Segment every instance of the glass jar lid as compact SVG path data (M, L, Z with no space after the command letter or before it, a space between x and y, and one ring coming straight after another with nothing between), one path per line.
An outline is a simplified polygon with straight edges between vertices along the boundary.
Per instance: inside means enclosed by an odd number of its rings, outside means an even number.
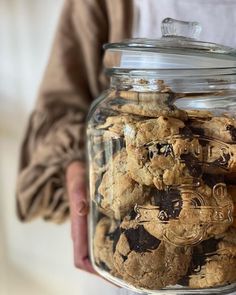
M208 42L199 41L198 38L202 28L198 22L188 22L177 20L171 18L167 18L162 21L162 37L159 39L129 39L119 43L111 43L104 46L107 55L112 61L112 68L133 69L140 69L144 70L153 69L192 69L215 68L232 68L236 67L236 49L222 45Z

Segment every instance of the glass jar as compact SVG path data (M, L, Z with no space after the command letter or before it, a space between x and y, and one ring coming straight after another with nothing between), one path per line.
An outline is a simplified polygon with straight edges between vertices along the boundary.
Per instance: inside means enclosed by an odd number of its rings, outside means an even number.
M111 78L111 86L92 105L88 118L87 132L88 142L89 188L91 204L90 217L90 247L93 266L100 275L118 285L139 292L147 292L151 294L171 293L180 294L211 294L236 291L236 228L234 204L236 200L236 123L235 118L236 102L236 57L234 49L215 44L197 41L196 36L201 29L198 23L188 23L167 18L162 23L163 38L157 40L135 39L105 46L106 53L114 64L106 70Z

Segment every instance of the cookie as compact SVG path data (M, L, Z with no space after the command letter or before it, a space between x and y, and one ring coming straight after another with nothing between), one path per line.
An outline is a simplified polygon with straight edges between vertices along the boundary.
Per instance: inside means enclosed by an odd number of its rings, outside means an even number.
M187 247L175 247L157 239L148 233L142 225L134 228L130 228L123 230L116 246L114 257L114 265L124 280L129 283L138 288L144 288L153 290L163 288L169 285L175 285L181 277L185 275L187 271L191 256L191 250Z
M222 233L231 225L233 214L233 203L231 198L227 192L226 186L223 182L215 183L213 187L209 180L209 184L203 183L195 186L185 185L177 187L170 187L164 190L152 189L150 198L152 203L135 206L136 213L135 220L137 224L143 225L146 230L152 235L159 239L175 245L193 245L212 236Z
M125 128L125 137L128 156L128 169L133 179L145 185L155 185L158 189L162 189L167 185L178 185L184 183L191 183L195 181L193 178L199 179L202 173L223 174L232 173L236 171L236 161L234 156L236 153L236 145L226 144L217 140L210 140L193 134L191 130L181 121L176 119L159 117L161 118L142 121L135 124L127 124Z
M174 93L170 92L164 92L166 93L158 92L147 92L125 91L116 91L111 95L111 99L107 102L110 107L114 110L119 111L123 113L127 113L132 114L149 117L153 117L166 116L178 118L185 120L187 119L187 114L185 111L181 110L174 106L174 102L176 98Z
M147 120L133 124L127 124L125 128L125 133L126 147L128 155L128 170L132 178L139 183L146 185L155 185L158 189L162 189L166 186L173 185L178 185L184 182L188 183L192 183L201 176L202 171L201 166L203 154L202 153L202 146L199 144L198 139L193 137L191 130L186 127L183 121L173 118L165 117L161 116L160 118Z
M101 197L99 206L102 210L103 213L109 216L113 216L117 219L120 219L124 216L137 204L143 204L149 194L149 189L133 180L129 175L127 171L127 153L125 149L123 149L119 152L112 158L107 167L107 170L103 176L102 181L98 189L98 192Z
M175 135L182 135L186 137L186 133L189 134L190 130L185 126L184 122L178 119L165 116L161 116L157 118L145 120L135 123L126 124L124 131L125 138L127 145L132 145L138 147L149 143L153 141L159 141L164 140Z
M231 283L235 283L236 281L235 266L236 268L236 258L234 257L224 256L222 257L217 257L213 258L208 262L206 264L201 272L190 279L189 286L192 288L205 288L212 287L216 286L217 287L230 284Z
M236 271L235 273L236 265L236 229L230 228L227 232L217 237L204 241L198 245L193 248L193 253L192 258L189 269L187 274L179 283L185 286L189 286L191 288L200 288L217 287L225 285L236 282Z
M194 133L194 129L197 132L201 131L201 135L214 139L217 139L225 143L236 143L236 123L235 119L226 117L213 117L209 120L205 120L194 118L196 119L190 120L189 126L192 130Z
M108 272L115 274L116 272L115 268L114 267L113 257L114 251L114 245L116 244L116 240L119 236L118 232L117 225L115 222L108 218L105 217L100 220L96 226L93 244L94 254L94 259L97 266L102 269Z
M185 138L178 135L161 140L149 142L140 146L131 145L126 145L128 157L127 162L127 168L132 178L136 181L144 185L151 185L161 190L170 185L192 184L197 182L203 173L202 167L203 159L202 147L199 143L198 139L194 138Z

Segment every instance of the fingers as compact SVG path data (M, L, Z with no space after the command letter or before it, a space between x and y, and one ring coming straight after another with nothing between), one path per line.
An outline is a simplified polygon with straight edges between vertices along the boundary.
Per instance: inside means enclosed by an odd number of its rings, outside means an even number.
M87 224L87 216L83 216L79 217L75 216L77 217L72 217L72 232L74 252L74 264L77 268L93 273L95 273L88 257L88 245Z
M85 175L85 169L83 164L78 162L74 162L68 167L66 175L67 189L70 203L71 221L71 230L74 249L74 263L76 267L89 272L95 273L89 260L88 255L88 242L87 219L88 210L89 208L86 194Z
M80 247L80 245L77 245L76 241L74 241L74 264L76 268L92 273L96 274L95 270L94 270L90 261L88 257L81 257L83 256L79 253Z

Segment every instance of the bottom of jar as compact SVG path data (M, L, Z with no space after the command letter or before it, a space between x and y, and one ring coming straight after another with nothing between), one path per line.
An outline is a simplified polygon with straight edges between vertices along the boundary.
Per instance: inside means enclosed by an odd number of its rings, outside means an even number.
M183 295L188 294L230 294L235 291L236 291L236 283L231 284L214 288L196 289L184 288L183 286L179 286L179 285L167 287L159 290L150 290L142 288L136 288L126 283L122 280L113 276L105 271L102 270L94 264L93 265L93 266L96 272L104 278L114 284L118 286L140 294L146 294L144 295L151 294L149 295L168 294L179 294Z

